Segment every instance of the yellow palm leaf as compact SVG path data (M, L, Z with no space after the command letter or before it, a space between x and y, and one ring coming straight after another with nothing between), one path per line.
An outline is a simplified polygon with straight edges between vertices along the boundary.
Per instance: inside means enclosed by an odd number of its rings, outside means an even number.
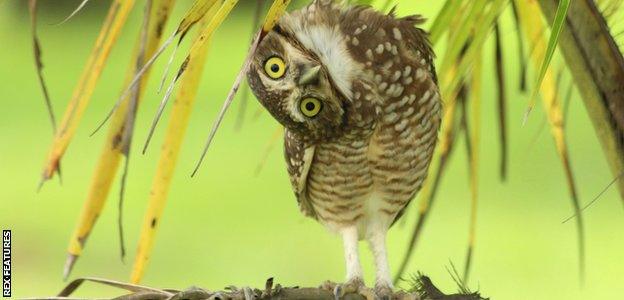
M131 277L132 283L138 283L142 278L152 250L155 237L166 202L168 192L181 146L196 97L210 42L209 38L204 40L202 30L195 39L195 44L200 46L193 47L190 55L192 59L188 61L185 72L181 77L181 81L176 100L173 106L169 123L154 178L142 227ZM202 20L202 27L210 26L219 9L219 5L213 5L207 12Z
M470 190L470 205L469 232L468 247L463 277L463 284L467 283L475 243L476 235L477 208L478 198L479 149L481 122L480 120L481 108L482 86L482 57L480 54L475 61L471 76L469 102L469 111L465 118L469 118L469 125L466 129L469 141L469 147L470 151L469 156Z
M96 84L101 74L111 50L118 38L121 30L127 19L128 15L134 4L135 0L115 0L111 5L109 12L85 67L81 78L77 86L74 91L72 98L67 108L60 124L59 129L56 133L54 140L44 167L41 183L51 178L58 169L59 163L73 137L92 95Z
M96 168L80 215L68 247L68 256L64 271L64 277L67 278L74 264L83 251L87 238L90 234L100 214L108 196L112 182L115 177L121 158L124 154L123 140L131 138L125 128L128 122L130 107L130 98L126 98L118 110L114 113L104 145ZM140 65L139 62L152 55L156 50L162 36L161 29L168 19L174 4L176 0L156 0L149 9L147 32L141 33L134 51L133 59L127 72L126 83L131 80ZM149 74L143 77L137 99L141 99L141 95L145 87ZM145 41L142 40L145 34Z
M563 116L561 106L561 102L557 93L556 82L555 76L551 68L547 68L543 73L539 73L542 79L539 89L544 107L547 114L548 120L557 151L559 157L563 166L573 206L574 212L577 216L577 225L579 248L579 259L581 274L583 274L584 266L584 232L583 219L580 213L580 205L567 148L564 128L563 127ZM542 18L541 10L537 2L529 2L521 0L516 0L520 19L520 23L528 41L533 44L534 53L531 59L536 69L540 69L543 64L544 58L547 54L547 45L543 35L545 28Z

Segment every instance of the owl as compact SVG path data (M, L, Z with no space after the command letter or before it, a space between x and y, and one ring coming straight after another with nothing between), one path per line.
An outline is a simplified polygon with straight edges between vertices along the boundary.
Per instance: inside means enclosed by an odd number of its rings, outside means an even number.
M262 41L255 54L247 75L249 84L258 100L285 129L284 144L287 170L301 211L342 237L346 264L346 282L340 286L343 292L359 292L364 286L358 251L359 240L367 240L374 257L376 276L374 291L379 297L389 297L393 289L385 242L387 232L422 186L432 158L441 121L441 103L433 61L434 55L425 32L416 26L424 21L419 16L395 17L393 13L383 14L368 6L353 6L335 1L317 0L303 8L285 15Z

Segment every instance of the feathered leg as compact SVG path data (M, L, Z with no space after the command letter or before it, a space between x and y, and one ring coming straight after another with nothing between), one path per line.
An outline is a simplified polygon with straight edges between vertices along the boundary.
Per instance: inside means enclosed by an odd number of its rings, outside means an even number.
M362 271L359 258L358 245L358 235L357 228L354 226L343 229L341 233L343 241L346 266L346 280L347 284L352 283L358 283L363 284Z
M330 282L325 282L322 287L333 291L334 295L338 298L340 298L346 294L358 293L367 299L374 299L373 292L364 285L362 269L360 264L358 248L358 232L356 226L348 227L340 231L343 241L344 251L346 266L346 282L343 284L337 284Z
M376 269L376 281L374 290L378 297L382 298L389 298L392 294L393 287L392 280L389 269L386 247L386 231L384 228L376 227L370 232L370 236L368 238L369 245L374 257Z

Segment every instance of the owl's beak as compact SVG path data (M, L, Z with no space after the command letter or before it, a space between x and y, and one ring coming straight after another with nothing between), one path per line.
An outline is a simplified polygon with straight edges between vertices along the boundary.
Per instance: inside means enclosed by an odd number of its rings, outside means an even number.
M298 83L302 86L311 84L316 83L319 81L319 77L321 68L321 66L316 66L305 71L300 78Z

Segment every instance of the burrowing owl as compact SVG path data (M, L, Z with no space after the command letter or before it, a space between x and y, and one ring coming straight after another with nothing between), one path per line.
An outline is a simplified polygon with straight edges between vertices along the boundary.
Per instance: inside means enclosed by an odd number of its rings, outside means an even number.
M250 86L261 103L285 128L285 153L287 168L301 211L343 237L348 281L342 287L361 288L363 284L358 254L358 240L367 239L375 259L376 269L375 293L388 296L392 288L385 243L386 233L421 187L433 154L441 119L441 104L433 61L434 56L425 32L415 26L423 21L419 16L396 18L393 14L385 15L365 6L352 6L328 0L316 0L308 6L284 16L260 44L248 74Z

